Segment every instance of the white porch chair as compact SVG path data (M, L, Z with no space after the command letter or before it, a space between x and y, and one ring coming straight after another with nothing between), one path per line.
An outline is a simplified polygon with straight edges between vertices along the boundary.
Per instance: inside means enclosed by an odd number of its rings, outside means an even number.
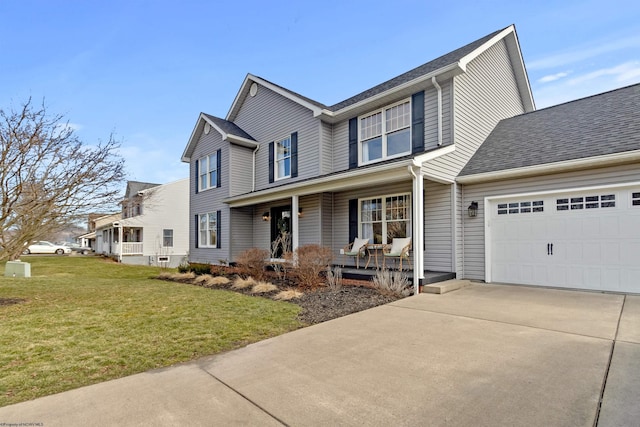
M355 240L344 248L343 253L344 251L344 257L351 256L356 258L356 268L359 269L359 261L360 257L366 255L366 247L370 239L355 238ZM345 260L343 258L343 267Z
M406 238L393 238L391 245L386 245L383 249L383 268L387 267L386 266L386 259L390 259L399 260L399 270L402 270L402 265L403 259L408 259L411 246L411 238L410 237Z

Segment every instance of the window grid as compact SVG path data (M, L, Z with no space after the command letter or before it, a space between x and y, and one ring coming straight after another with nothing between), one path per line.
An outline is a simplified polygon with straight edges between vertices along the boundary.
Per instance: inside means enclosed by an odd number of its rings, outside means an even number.
M163 229L163 247L173 247L173 229Z
M616 206L615 198L615 194L606 194L604 195L598 195L582 196L562 198L556 199L556 210L559 211L580 210L587 209L611 208Z
M218 172L217 167L217 153L199 159L199 190L205 190L209 188L213 188L217 186L217 176Z
M388 244L396 237L406 237L410 236L411 226L411 199L409 194L402 195L385 196L369 199L362 199L360 202L360 224L361 236L365 238L369 238L372 243L379 244Z
M276 175L277 179L285 178L291 176L291 139L292 138L288 137L276 143Z
M544 202L541 200L534 201L512 202L503 203L497 204L497 211L498 215L520 214L525 213L535 213L544 212Z
M368 163L407 154L411 152L411 102L407 100L375 112L365 117L361 117L359 121L360 129L360 158L362 163ZM384 121L382 116L384 112Z
M217 247L217 217L215 212L213 213L201 214L199 217L199 247Z
M640 192L633 192L632 195L632 206L640 206Z

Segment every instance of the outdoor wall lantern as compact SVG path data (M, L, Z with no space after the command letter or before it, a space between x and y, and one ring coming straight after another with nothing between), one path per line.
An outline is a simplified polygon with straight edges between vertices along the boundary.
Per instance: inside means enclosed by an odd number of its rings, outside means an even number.
M262 220L266 222L266 221L270 221L270 214L267 210L267 212L264 212L262 216Z
M298 217L302 217L303 215L303 210L304 209L300 208L298 210Z
M468 213L469 217L476 217L477 215L478 208L478 204L476 201L472 201L469 207L468 208Z

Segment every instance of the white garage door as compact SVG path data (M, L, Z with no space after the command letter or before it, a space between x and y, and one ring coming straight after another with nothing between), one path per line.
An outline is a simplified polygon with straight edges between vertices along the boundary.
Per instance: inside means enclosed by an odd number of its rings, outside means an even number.
M489 219L487 223L490 249L487 262L489 280L496 282L640 293L640 187L634 188L607 188L510 198L506 197L489 199L487 205Z

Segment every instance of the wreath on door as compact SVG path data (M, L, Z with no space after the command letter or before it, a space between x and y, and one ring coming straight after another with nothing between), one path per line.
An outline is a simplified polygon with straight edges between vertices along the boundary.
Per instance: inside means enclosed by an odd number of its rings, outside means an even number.
M289 218L285 217L278 219L277 224L278 231L282 234L288 233L290 230L290 223Z

